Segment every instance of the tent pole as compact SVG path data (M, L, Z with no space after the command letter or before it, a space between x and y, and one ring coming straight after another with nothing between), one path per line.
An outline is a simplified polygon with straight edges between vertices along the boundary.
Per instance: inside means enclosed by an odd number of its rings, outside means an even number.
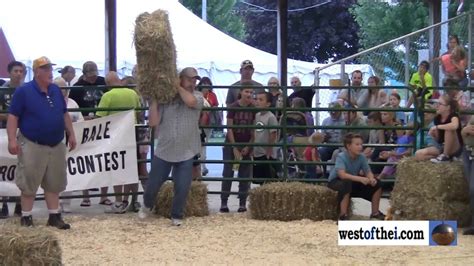
M117 71L117 67L116 34L116 0L105 0L105 57L106 55L105 62L105 72L112 71Z
M207 0L202 0L202 4L201 17L203 21L207 22Z

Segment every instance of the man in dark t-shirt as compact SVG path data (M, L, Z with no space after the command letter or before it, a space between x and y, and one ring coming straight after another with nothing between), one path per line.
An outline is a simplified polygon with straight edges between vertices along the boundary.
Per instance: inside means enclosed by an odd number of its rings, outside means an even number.
M241 64L240 72L241 76L240 80L232 84L231 86L243 86L243 84L250 84L251 87L261 86L263 85L253 80L252 81L252 77L254 72L254 68L253 63L249 60L244 60ZM227 95L226 98L226 102L225 100L227 106L234 103L238 100L239 100L240 90L236 88L237 89L228 89ZM254 97L258 92L265 91L263 88L253 88Z
M291 83L292 89L295 91L289 96L288 97L288 101L287 105L291 107L291 103L292 99L297 98L301 98L305 100L306 109L307 108L311 108L312 106L313 96L315 95L315 91L313 89L307 88L301 88L302 82L301 84L301 80L297 77L295 76L291 78Z
M103 94L108 91L104 88L99 89L73 89L70 91L69 98L70 98L77 102L78 106L81 108L93 108L97 106ZM104 77L98 76L98 72L97 63L90 61L88 61L83 64L83 75L79 79L73 86L104 86L106 85ZM82 113L85 118L92 112L87 111L83 111Z

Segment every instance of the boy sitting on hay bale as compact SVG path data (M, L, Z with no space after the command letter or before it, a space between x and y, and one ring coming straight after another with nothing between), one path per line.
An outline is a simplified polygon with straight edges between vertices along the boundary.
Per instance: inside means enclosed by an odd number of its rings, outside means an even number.
M465 145L466 143L465 150L463 153L463 157L464 173L469 184L469 195L471 214L473 216L471 220L471 226L464 231L463 234L468 235L474 235L474 116L472 116L470 120L468 125L462 129L462 135Z
M328 187L338 192L338 199L340 210L339 220L348 220L348 216L351 197L360 197L372 202L372 211L370 217L375 219L384 220L385 216L379 209L379 205L382 192L380 184L380 180L376 179L371 171L366 158L362 153L363 147L363 141L362 136L358 134L349 133L345 135L343 143L346 150L338 154L334 168L330 171Z

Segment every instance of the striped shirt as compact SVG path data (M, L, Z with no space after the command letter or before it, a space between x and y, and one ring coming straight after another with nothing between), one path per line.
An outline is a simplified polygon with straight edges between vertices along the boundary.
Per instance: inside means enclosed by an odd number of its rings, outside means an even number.
M157 146L154 155L168 162L180 162L188 160L200 153L201 145L199 123L200 112L203 106L203 96L201 92L195 91L192 93L196 98L198 103L196 108L190 108L179 98L175 100L170 104L160 105L159 110L161 117L158 127L159 131L157 139Z

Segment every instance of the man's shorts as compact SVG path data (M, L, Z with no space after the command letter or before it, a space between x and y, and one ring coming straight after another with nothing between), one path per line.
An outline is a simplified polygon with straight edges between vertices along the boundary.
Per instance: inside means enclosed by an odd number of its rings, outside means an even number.
M53 147L38 144L29 140L20 134L18 137L18 142L21 149L18 159L16 174L16 183L18 187L24 195L31 196L35 195L40 185L47 192L58 193L65 190L67 183L66 158L66 146L62 142Z
M349 193L352 198L362 198L371 201L374 193L381 187L380 180L376 179L377 181L376 185L374 186L369 185L365 185L359 182L355 182L350 180L345 180L337 178L329 182L328 187L338 192L338 197L339 203L345 195Z

